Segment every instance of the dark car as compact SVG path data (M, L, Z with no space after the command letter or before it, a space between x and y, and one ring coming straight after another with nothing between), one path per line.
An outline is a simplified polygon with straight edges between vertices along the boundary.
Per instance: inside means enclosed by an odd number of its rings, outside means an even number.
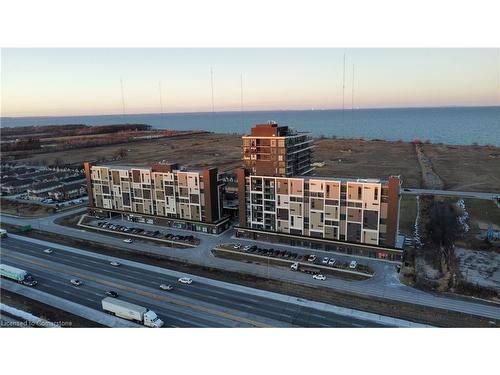
M117 292L110 290L112 291L107 291L105 294L110 297L115 298L117 298L119 296Z

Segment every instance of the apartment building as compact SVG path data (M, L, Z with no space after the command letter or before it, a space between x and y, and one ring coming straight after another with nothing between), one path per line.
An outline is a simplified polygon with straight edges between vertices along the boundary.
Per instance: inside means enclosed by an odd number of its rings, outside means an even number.
M188 170L176 164L161 163L146 167L103 165L93 165L89 163L84 163L89 199L89 213L101 217L119 214L125 219L133 221L143 222L208 233L220 233L229 227L229 218L224 216L222 203L223 199L224 183L219 179L216 167L202 170Z
M286 126L279 126L274 122L269 122L266 124L258 124L251 130L251 134L242 137L243 145L243 159L246 167L252 174L261 175L283 177L287 177L299 175L305 175L313 171L311 164L313 148L312 138L306 133L300 133Z
M401 182L399 176L391 176L387 181L372 179L351 179L312 177L279 177L264 175L249 175L247 170L242 168L237 171L239 186L239 225L236 231L238 236L266 241L344 252L351 254L401 261L402 251L397 249L390 249L395 246L398 229L398 220Z

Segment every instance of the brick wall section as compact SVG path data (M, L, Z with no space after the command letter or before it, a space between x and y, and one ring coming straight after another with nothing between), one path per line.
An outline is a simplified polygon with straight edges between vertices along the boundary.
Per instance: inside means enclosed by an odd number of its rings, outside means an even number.
M399 176L390 176L388 184L388 201L387 230L386 239L387 245L391 246L395 246L398 231L399 213L400 191L400 187L401 181Z

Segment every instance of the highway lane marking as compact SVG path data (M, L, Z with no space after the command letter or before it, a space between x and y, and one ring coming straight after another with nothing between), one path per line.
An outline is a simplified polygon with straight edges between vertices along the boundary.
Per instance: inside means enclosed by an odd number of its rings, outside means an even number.
M271 328L272 326L267 324L242 317L239 317L225 312L213 310L213 309L203 306L197 306L183 301L170 298L165 296L157 295L153 293L145 291L102 279L91 275L86 275L79 272L72 272L74 275L91 280L98 283L119 288L147 297L168 302L201 311L202 312L214 315L231 320L251 325L256 327L267 328ZM27 259L14 255L9 255L12 257L29 263L36 264L42 268L51 269L64 273L68 272L60 269L63 267L53 266L52 267L31 259Z
M203 293L205 291L195 286L190 286L189 289L178 289L185 292L185 297L192 298L193 296L200 296L206 298L207 302L222 301L231 305L236 305L237 307L251 307L258 311L267 311L265 304L266 305L272 305L274 301L264 298L260 301L251 297L250 295L240 292L238 297L244 302L234 301L224 301L224 298L228 295L216 287L211 289L211 293L215 295L207 295ZM128 266L123 272L118 269L103 269L99 271L103 273L107 276L124 278L129 282L136 282L138 281L143 284L148 284L151 286L155 286L165 280L170 279L177 280L173 276L163 277L153 275L150 278L158 280L157 282L146 280L125 274L130 271ZM73 263L69 261L69 259L58 257L59 263L66 264L73 266ZM68 258L74 258L75 262L79 262L90 268L93 266L86 264L76 257L68 256ZM94 262L100 266L105 266L107 263ZM286 315L277 312L274 314L286 317ZM39 252L35 252L36 255L28 254L27 255L37 256ZM17 252L19 251L9 249L9 251ZM92 269L84 271L92 272ZM260 304L265 306L260 307L258 305ZM48 258L46 259L50 261L52 259ZM256 304L253 306L250 304L252 303ZM235 308L234 306L228 308Z

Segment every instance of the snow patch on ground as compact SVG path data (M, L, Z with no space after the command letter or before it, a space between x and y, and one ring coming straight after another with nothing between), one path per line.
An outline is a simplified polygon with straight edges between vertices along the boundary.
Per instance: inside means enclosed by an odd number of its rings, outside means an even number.
M416 260L416 269L417 273L422 274L425 278L433 280L436 280L440 278L440 271L434 268L430 265L426 263L424 259L417 257Z
M459 261L460 270L464 279L471 283L494 289L500 292L500 254L491 252L471 250L460 248L456 248L455 253Z
M32 323L36 326L55 328L60 328L60 326L48 321L35 316L29 313L12 307L1 303L0 306L0 310L17 317L25 320Z
M465 203L463 199L459 199L456 204L459 209L460 209L461 213L462 214L458 217L458 221L462 228L464 233L465 233L469 232L470 228L470 227L468 223L470 218L465 206Z

